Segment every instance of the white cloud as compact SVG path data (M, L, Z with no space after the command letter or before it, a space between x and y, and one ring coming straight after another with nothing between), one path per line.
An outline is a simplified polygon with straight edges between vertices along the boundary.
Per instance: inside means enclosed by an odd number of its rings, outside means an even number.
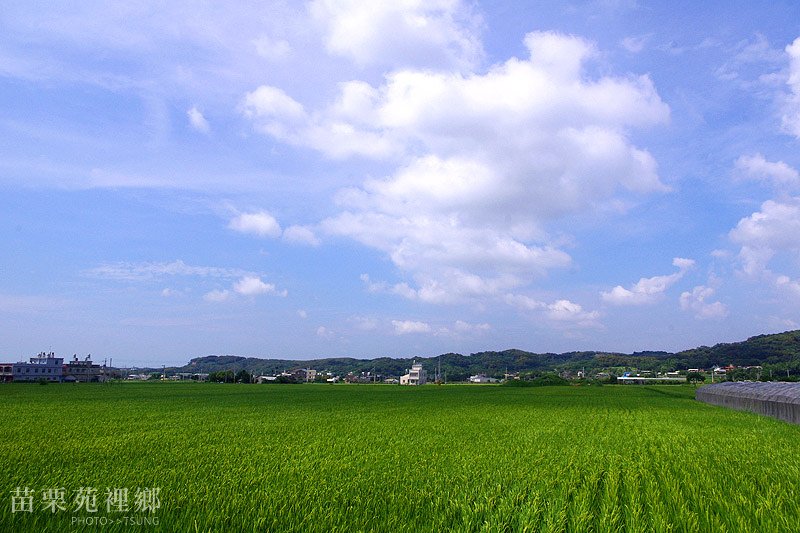
M246 271L239 269L188 265L181 260L177 260L168 263L158 262L128 263L130 262L106 263L85 272L89 275L101 278L122 281L148 281L169 276L187 276L221 278L233 278L247 275Z
M401 320L391 320L396 335L410 334L415 333L428 333L432 330L430 325L424 322L407 320L399 321Z
M233 288L236 293L246 296L252 296L270 293L275 293L284 296L286 295L286 291L277 292L274 284L266 283L262 281L259 277L253 276L246 276L234 283Z
M487 331L491 330L491 325L487 323L483 323L475 324L470 323L459 320L457 320L453 327L455 332L464 334L471 333L478 333Z
M376 64L393 68L402 66L463 68L475 65L483 55L478 32L480 21L473 13L469 4L460 0L403 0L399 1L315 0L308 5L311 16L322 29L327 50L332 54L348 58L361 66Z
M301 309L297 311L297 315L301 318L303 319L307 319L308 315L307 311Z
M263 282L258 275L239 269L233 269L187 265L182 261L178 260L168 263L123 263L105 264L86 272L91 276L118 281L139 282L148 282L171 276L186 276L202 278L223 279L239 279L232 284L233 293L249 296L268 293L273 293L283 297L287 295L286 289L278 291L274 285ZM203 298L207 301L219 302L227 300L234 295L228 290L220 290L216 289L204 294ZM164 289L161 294L166 297L181 294L171 289Z
M197 131L203 133L210 133L210 126L208 122L204 116L196 107L193 107L187 111L187 114L191 127Z
M508 304L519 309L528 311L546 309L547 304L525 295L517 294L508 294L504 297L504 301Z
M647 76L602 77L591 80L583 65L597 53L593 45L579 38L552 33L531 33L524 39L531 56L495 65L482 74L462 74L409 69L390 72L379 88L358 81L341 84L339 97L333 105L311 113L278 88L262 87L247 96L243 108L259 130L286 142L313 147L332 157L364 156L385 158L400 165L386 178L367 180L361 187L344 190L336 197L343 212L320 223L321 232L348 237L386 253L403 272L410 274L415 286L397 284L389 290L424 301L446 303L502 294L571 263L569 255L554 244L542 227L555 218L630 201L639 195L667 190L658 177L653 156L629 143L627 130L666 121L670 113Z
M547 306L546 316L551 320L559 322L566 322L585 327L598 327L599 323L597 321L601 315L596 311L585 311L581 305L565 299L558 300Z
M683 292L680 297L680 306L682 310L694 312L697 319L719 319L728 316L728 310L727 306L718 301L712 302L707 301L714 295L715 291L712 287L702 286L697 286L690 292Z
M745 177L770 183L777 185L796 186L800 183L800 173L794 168L782 161L775 162L767 161L762 154L757 153L753 155L744 155L738 158L735 164L735 168L739 173Z
M243 213L236 216L229 222L228 227L235 231L252 234L262 237L279 237L282 232L280 225L272 215L265 211L250 213Z
M166 298L180 296L184 294L180 291L179 291L169 288L164 288L161 292L162 296Z
M605 302L614 305L642 305L654 303L659 300L667 289L683 277L686 272L694 266L695 262L691 259L673 258L673 266L679 268L678 272L668 275L656 276L649 278L642 278L629 289L617 285L610 291L601 291L601 299Z
M784 106L784 113L782 119L783 126L786 132L787 132L800 139L800 36L794 42L786 47L785 50L789 57L789 75L787 81L790 93L787 97Z
M112 90L131 89L178 95L237 91L263 75L264 58L273 60L286 53L287 44L284 40L264 38L265 32L274 33L293 27L298 18L297 7L291 3L271 2L269 8L229 4L172 2L168 4L151 0L141 0L134 6L125 6L112 2L84 2L72 5L29 6L4 10L4 53L0 55L0 69L28 79L50 79L95 84ZM103 50L103 60L99 61L86 50ZM308 25L308 18L303 16L298 25ZM2 57L6 53L16 60L9 61ZM34 41L39 44L35 49L29 45Z
M251 119L257 124L260 131L280 139L292 142L294 138L292 131L305 124L309 119L302 104L296 101L279 88L264 85L259 87L253 92L247 93L241 105L241 110L246 117Z
M253 122L256 129L260 132L292 145L311 147L333 158L344 158L356 155L374 158L383 158L395 155L401 150L397 142L380 132L357 127L340 115L347 112L349 106L355 105L356 92L353 88L361 84L352 82L341 84L342 94L338 102L331 107L328 113L307 113L302 105L278 88L264 85L247 94L240 106L242 113Z
M599 320L601 314L597 311L587 311L579 304L566 299L558 299L549 304L522 294L509 294L505 295L503 299L508 305L527 312L533 311L554 323L575 326L595 328L601 327Z
M216 289L206 293L203 297L203 299L209 302L222 302L227 300L231 297L230 291L226 290L216 290Z
M302 244L312 246L317 246L321 243L312 229L308 227L304 226L293 225L285 229L283 233L283 239L291 243Z
M760 211L740 220L736 227L729 234L730 239L741 246L739 257L744 272L751 276L769 275L768 264L777 253L784 252L800 253L800 198L790 198L782 201L769 200L763 203Z

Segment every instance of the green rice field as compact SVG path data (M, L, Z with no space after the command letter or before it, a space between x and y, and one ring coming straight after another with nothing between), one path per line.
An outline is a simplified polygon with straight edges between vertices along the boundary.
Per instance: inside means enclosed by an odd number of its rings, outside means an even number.
M105 384L0 384L3 414L0 531L674 531L745 532L800 531L800 427L748 413L731 411L696 402L690 386L517 387L452 385L411 388L382 385L229 385L204 383L115 383ZM94 492L96 511L87 496Z

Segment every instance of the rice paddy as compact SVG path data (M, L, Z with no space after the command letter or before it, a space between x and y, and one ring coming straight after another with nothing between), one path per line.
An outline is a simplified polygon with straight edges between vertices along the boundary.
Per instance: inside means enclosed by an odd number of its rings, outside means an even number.
M165 383L120 383L108 385L0 385L4 416L0 481L5 493L0 512L1 531L442 531L799 531L800 523L800 426L695 402L693 388L684 386L642 387L631 386L512 388L493 386L428 386L415 388L375 385L241 385ZM107 496L113 488L129 489L128 506L109 510ZM82 487L97 490L97 511L90 511L75 498ZM41 491L64 488L63 508L47 508ZM157 504L142 510L133 495L157 487ZM32 509L20 509L26 502L23 489L30 489Z

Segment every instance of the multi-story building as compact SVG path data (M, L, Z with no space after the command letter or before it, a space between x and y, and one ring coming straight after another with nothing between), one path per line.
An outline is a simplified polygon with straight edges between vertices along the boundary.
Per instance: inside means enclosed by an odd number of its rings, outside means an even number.
M408 374L401 376L400 381L400 385L424 385L427 381L426 371L423 368L421 364L413 363L411 369Z
M93 382L104 381L106 377L105 367L94 363L90 359L91 355L87 355L84 360L79 360L77 355L73 355L73 360L63 366L63 381Z
M298 381L311 382L315 381L318 372L314 369L306 368L302 368L293 370L290 374Z
M0 363L0 382L11 382L13 379L13 363Z
M12 365L13 380L16 381L62 381L63 373L63 358L55 357L54 353L46 353L42 352L36 356L29 359L29 362L19 362Z

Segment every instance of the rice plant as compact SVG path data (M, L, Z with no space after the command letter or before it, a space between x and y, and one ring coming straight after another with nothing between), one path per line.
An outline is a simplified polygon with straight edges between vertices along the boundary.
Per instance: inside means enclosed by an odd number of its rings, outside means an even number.
M595 387L511 388L491 386L430 386L411 388L376 385L323 385L277 386L163 383L122 383L110 385L0 386L5 417L0 449L4 465L0 475L6 498L0 504L0 531L234 531L238 530L281 531L795 531L800 530L800 427L748 413L732 411L693 401L693 387ZM134 505L136 489L158 488L158 508L143 511ZM80 488L96 489L97 511L75 507ZM64 488L63 510L46 508L43 490ZM107 500L114 489L128 489L128 506L109 509ZM31 511L18 509L25 489L33 490Z

